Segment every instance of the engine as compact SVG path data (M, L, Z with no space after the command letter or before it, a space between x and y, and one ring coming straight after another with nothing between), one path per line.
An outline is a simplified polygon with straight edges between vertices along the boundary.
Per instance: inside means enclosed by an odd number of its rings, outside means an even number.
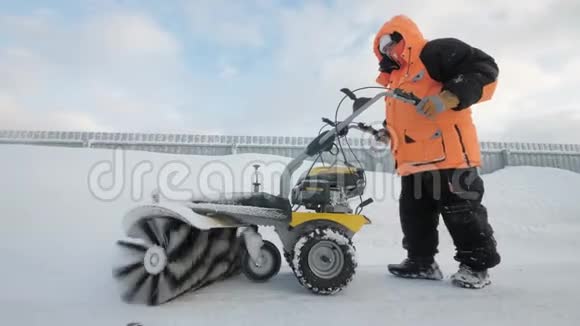
M333 166L329 167L315 167L303 174L292 191L292 205L301 205L307 208L318 212L339 213L352 213L348 200L352 198L362 196L366 185L364 173L363 169L359 168L339 166Z

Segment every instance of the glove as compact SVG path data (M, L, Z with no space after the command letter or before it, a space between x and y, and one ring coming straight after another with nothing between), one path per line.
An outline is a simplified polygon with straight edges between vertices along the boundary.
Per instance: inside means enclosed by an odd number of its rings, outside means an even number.
M445 111L456 107L459 105L460 101L458 97L449 91L445 90L438 95L425 97L417 106L417 112L431 119L437 115Z
M374 135L376 141L388 144L390 140L390 135L386 128L380 128L382 129L378 130L377 134Z

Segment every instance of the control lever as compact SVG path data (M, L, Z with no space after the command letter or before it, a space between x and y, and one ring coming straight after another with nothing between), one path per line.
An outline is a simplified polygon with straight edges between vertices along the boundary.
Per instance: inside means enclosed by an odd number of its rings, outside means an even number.
M336 126L334 122L331 120L327 118L324 118L323 116L322 121L325 123L333 127L335 127Z
M335 122L327 118L324 118L323 116L322 120L323 122L332 127L336 127L335 128L341 123L339 122ZM347 135L349 130L348 126L339 131L337 135L337 136L342 137L346 136Z
M358 207L363 208L373 203L375 201L371 198L369 198L365 200L358 205L360 206Z
M375 201L371 198L368 198L359 204L355 211L355 214L361 214L363 209L367 206L374 202Z
M349 89L347 88L342 88L340 91L350 98L351 100L356 101L357 99L356 95Z

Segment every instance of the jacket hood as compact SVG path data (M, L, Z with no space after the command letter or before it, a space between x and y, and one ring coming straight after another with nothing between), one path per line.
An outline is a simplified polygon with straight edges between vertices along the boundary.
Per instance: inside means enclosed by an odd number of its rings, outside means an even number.
M420 48L425 44L426 40L421 32L415 22L405 15L398 15L393 17L383 25L375 37L373 45L375 54L380 61L382 56L379 50L379 43L380 39L383 35L390 34L396 31L402 35L406 44L406 48ZM406 59L406 53L404 53L402 58Z

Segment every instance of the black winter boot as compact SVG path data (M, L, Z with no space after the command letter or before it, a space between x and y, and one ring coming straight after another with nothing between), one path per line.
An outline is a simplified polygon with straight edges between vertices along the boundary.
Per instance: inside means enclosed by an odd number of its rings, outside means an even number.
M438 266L433 257L409 257L399 264L389 264L388 267L389 272L396 276L404 278L436 280L440 280L444 278Z

